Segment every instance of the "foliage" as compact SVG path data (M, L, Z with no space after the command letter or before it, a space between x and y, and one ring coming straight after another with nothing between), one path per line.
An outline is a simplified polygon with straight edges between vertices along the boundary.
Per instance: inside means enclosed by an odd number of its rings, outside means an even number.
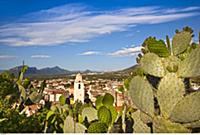
M10 100L11 102L15 101L18 96L17 90L14 80L14 75L8 72L2 72L4 73L0 74L0 99L3 99L7 97L11 99Z
M28 67L24 65L22 68L17 79L15 79L13 75L7 72L0 74L0 132L5 133L83 133L133 133L131 132L148 133L152 132L159 133L177 133L200 132L200 108L199 104L200 100L200 92L198 91L191 93L186 86L185 80L189 80L192 78L200 77L200 45L196 43L190 43L193 36L193 31L190 27L186 27L181 31L177 31L171 43L168 36L166 36L166 43L162 40L158 40L154 37L147 38L143 43L142 54L139 54L137 59L138 65L132 73L130 77L124 80L123 85L118 90L124 95L128 91L133 102L133 106L124 104L121 110L118 113L114 105L114 98L111 94L107 93L97 98L94 104L90 103L82 103L77 101L73 104L66 104L66 95L60 96L59 103L55 103L48 109L44 107L35 114L28 117L22 111L26 105L37 104L43 97L43 91L46 86L45 80L39 89L33 89L31 82L28 78L24 78L24 74ZM15 106L19 103L18 107Z
M9 72L5 72L0 75L0 126L0 132L3 133L39 133L43 132L44 127L44 123L47 112L48 111L44 108L40 109L38 113L28 117L24 114L22 110L24 109L25 104L27 100L26 99L27 95L34 102L40 98L42 97L38 97L38 93L34 92L30 94L26 91L31 88L31 85L29 79L23 79L25 71L26 71L28 67L24 66L19 74L17 81L15 81L14 75L10 74Z
M200 58L200 45L191 42L193 35L193 31L190 27L186 27L181 31L177 31L170 46L169 38L167 35L167 45L160 40L158 41L154 38L150 37L145 40L143 44L143 48L142 53L138 59L138 63L140 67L144 72L144 74L139 74L132 79L129 85L129 92L133 102L137 107L137 111L132 114L133 118L135 121L134 128L134 132L149 132L149 127L152 129L151 132L163 133L192 132L196 131L199 132L200 126L199 127L200 115L200 110L199 106L200 92L198 91L191 93L187 90L186 84L184 80L200 76ZM159 81L151 81L156 79ZM151 76L151 79L148 77Z
M12 107L11 105L6 103L6 100L0 100L0 119L5 119L5 120L0 122L0 132L3 133L39 133L43 132L44 126L44 122L47 111L44 109L39 112L36 114L29 117L28 117L24 114L20 114L19 110L11 108Z

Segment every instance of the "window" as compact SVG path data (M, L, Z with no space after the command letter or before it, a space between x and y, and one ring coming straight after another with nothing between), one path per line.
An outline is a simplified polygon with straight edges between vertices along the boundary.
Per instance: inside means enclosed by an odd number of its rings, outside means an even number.
M81 84L78 84L78 89L81 89Z

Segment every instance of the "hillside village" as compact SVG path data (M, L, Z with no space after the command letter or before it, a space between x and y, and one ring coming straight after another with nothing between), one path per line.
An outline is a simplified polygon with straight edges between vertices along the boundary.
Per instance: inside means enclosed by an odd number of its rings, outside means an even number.
M115 100L114 103L116 107L116 109L120 110L125 100L126 101L131 102L131 101L128 97L118 90L119 88L123 86L123 81L112 80L106 79L99 79L90 81L88 80L83 79L82 75L79 73L73 78L75 79L64 79L66 78L55 79L45 80L46 86L43 91L44 95L44 100L46 100L54 104L58 103L61 95L65 95L69 100L68 104L72 104L77 100L81 101L83 103L87 102L87 98L88 99L92 102L91 103L95 105L96 98L105 94L105 93L109 93L113 96ZM35 113L38 109L38 105L30 105L29 107L29 111L25 112L28 116L31 114ZM31 82L34 88L38 89L40 88L43 81L34 80ZM79 95L80 92L84 94L79 97L76 96ZM82 88L79 87L80 83L82 87ZM46 103L43 101L39 102L42 103ZM80 90L80 91L77 90L81 89Z

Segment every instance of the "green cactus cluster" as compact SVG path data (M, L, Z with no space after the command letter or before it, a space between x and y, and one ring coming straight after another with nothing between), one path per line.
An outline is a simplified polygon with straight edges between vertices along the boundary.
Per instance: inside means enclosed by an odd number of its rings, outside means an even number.
M193 35L193 31L188 27L183 29L182 31L178 31L173 38L171 44L168 36L167 35L166 43L162 40L156 40L156 38L150 37L145 40L143 44L142 53L137 59L139 67L143 72L143 74L139 74L132 79L129 85L129 92L131 97L134 104L138 110L131 115L135 121L134 128L134 132L146 132L169 133L177 133L193 132L196 128L200 129L200 91L190 92L186 89L185 84L183 80L198 77L200 77L200 44L195 43L191 43ZM153 79L159 78L158 82L157 87L153 87L152 81L148 79L150 75Z
M64 102L66 98L64 95L60 96L59 103L59 104L52 105L51 108L46 117L45 132L54 132L75 133L87 133L85 132L92 133L105 133L110 131L109 129L112 127L117 118L118 114L114 106L113 105L114 101L114 97L110 94L107 93L103 96L99 96L96 101L96 107L90 104L81 104L83 103L77 101L72 105L68 105Z
M28 66L24 65L23 65L20 72L19 73L18 80L17 78L16 84L17 84L20 95L19 94L20 100L20 104L30 104L39 103L39 102L43 97L44 96L43 93L45 82L45 81L42 82L41 87L39 90L35 90L32 86L32 85L29 79L28 78L24 78L24 75L27 70L28 70ZM31 102L31 103L29 102L30 100Z

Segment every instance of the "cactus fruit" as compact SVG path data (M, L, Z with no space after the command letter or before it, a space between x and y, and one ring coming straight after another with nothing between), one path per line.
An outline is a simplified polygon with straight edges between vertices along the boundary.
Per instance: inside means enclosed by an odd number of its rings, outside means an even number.
M170 116L170 120L174 121L175 122L185 123L192 122L200 120L200 104L199 106L200 100L200 92L194 92L189 95L185 96L182 100L179 101L173 109Z
M191 77L196 77L200 76L200 47L198 46L197 48L193 49L189 55L182 61L181 62L179 68L180 66L180 70L178 72L179 76L182 77L186 78Z
M97 121L98 122L95 122L91 123L91 124L88 129L88 133L106 133L107 132L107 128L106 124L102 123Z
M111 94L107 93L106 93L103 98L102 101L102 102L106 107L113 106L114 100L114 98Z
M176 58L178 57L172 56L170 56L164 59L162 59L163 64L165 68L168 72L177 72L179 68L180 67L178 67L180 63L180 59Z
M163 77L165 75L165 71L164 67L162 63L162 61L160 57L153 53L148 53L146 54L142 57L140 62L141 66L142 70L143 69L145 73L155 76L159 77Z
M140 112L138 109L136 112L132 113L132 118L134 119L134 123L133 128L135 133L150 133L150 128L144 123L143 122L140 118Z
M98 119L97 114L97 110L92 107L85 107L82 111L82 116L84 120L86 116L88 121L89 122L90 122L94 120Z
M182 80L180 78L179 79L175 73L168 73L167 75L162 78L158 87L157 94L158 104L159 104L162 116L165 116L163 117L168 118L173 108L180 99L182 99L185 92L184 88L184 84Z
M191 41L192 36L190 32L183 31L178 33L173 37L172 44L172 50L174 55L177 55L183 53L187 48Z
M110 110L105 107L106 106L101 106L98 110L98 119L103 123L107 124L108 125L112 122L112 118Z
M153 115L154 113L154 105L153 96L153 92L150 85L147 80L142 77L138 76L134 77L131 81L130 90L130 95L132 99L132 100L137 107L145 113L150 114L148 115Z

